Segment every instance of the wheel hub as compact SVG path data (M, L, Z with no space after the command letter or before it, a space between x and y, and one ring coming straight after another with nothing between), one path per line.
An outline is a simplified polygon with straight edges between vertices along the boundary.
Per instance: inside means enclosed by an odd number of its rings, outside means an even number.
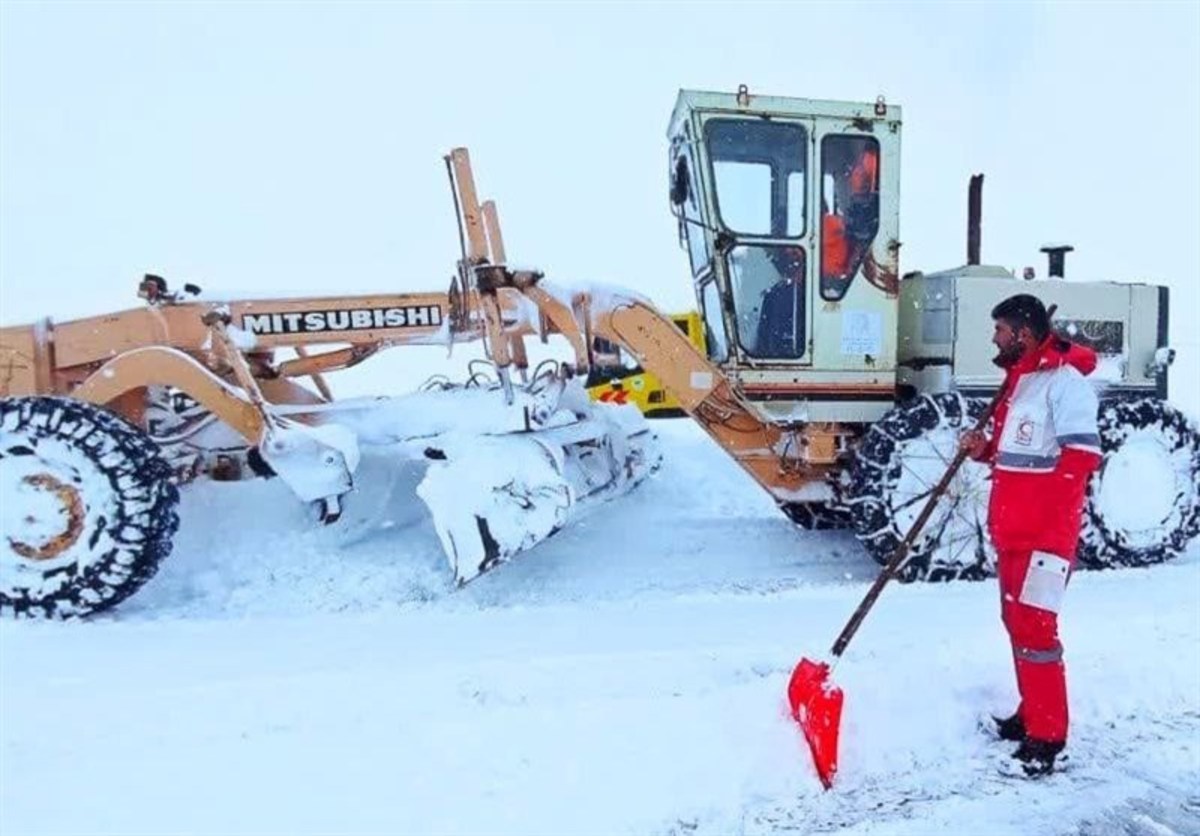
M14 527L19 536L8 536L9 545L15 553L24 558L35 561L51 560L69 550L78 540L84 528L85 512L80 490L48 473L41 472L25 476L20 483L30 489L22 491L22 502Z
M1159 445L1153 437L1134 436L1108 457L1097 489L1098 501L1103 510L1106 524L1122 533L1126 539L1149 544L1160 539L1163 527L1172 515L1179 491L1175 469L1169 453ZM1138 484L1137 491L1129 491L1130 484Z

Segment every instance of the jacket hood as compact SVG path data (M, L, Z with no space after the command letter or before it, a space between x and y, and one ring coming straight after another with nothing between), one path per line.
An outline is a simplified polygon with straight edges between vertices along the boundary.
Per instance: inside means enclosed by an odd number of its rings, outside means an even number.
M1067 365L1072 366L1084 376L1091 374L1098 366L1098 358L1094 349L1064 339L1052 333L1028 358L1023 358L1018 364L1024 371L1047 370Z

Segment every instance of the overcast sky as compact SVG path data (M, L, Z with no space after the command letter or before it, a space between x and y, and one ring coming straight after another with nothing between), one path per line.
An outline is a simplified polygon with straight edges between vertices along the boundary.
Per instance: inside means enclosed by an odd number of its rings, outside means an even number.
M872 101L879 93L904 107L901 219L902 269L940 269L964 262L966 188L970 173L985 172L983 261L1046 271L1038 246L1050 240L1075 244L1067 269L1072 278L1141 280L1173 286L1175 342L1194 356L1200 308L1196 248L1200 219L1200 3L669 4L165 3L32 3L0 2L0 322L11 324L49 314L64 318L135 305L135 283L145 271L197 282L211 294L264 295L443 289L459 248L441 155L457 144L470 146L482 195L497 200L511 260L565 280L590 279L631 286L670 310L694 304L666 198L665 126L679 87L734 90Z

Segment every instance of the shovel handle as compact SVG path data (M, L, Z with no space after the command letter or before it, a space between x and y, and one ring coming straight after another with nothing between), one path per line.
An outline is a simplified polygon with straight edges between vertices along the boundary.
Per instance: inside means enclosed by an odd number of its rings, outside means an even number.
M901 543L895 549L883 570L879 575L833 645L832 653L833 657L840 657L884 588L904 561L915 538L919 535L951 481L967 457L967 450L960 449L932 493L921 512ZM974 430L980 432L984 430L1008 391L1003 383L975 425Z

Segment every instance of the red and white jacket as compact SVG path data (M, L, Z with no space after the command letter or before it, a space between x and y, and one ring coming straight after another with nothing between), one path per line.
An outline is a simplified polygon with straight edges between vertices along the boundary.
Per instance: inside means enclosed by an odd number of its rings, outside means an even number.
M997 550L1040 550L1073 560L1077 547L1088 478L1102 460L1098 427L1098 398L1092 385L1084 378L1096 368L1096 352L1053 335L1007 370L1005 384L1008 394L998 408L994 420L994 433L981 460L992 464L992 488L989 506L989 531Z

